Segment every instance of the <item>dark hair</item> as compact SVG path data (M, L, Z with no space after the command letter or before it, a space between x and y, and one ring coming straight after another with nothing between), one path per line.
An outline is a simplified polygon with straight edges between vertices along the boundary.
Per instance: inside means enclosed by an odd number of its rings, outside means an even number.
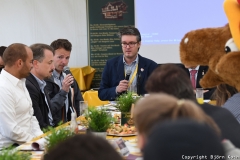
M13 66L15 62L19 59L22 59L23 62L25 62L27 58L28 57L26 48L27 46L23 44L19 43L16 43L12 44L6 48L3 54L3 58L2 56L5 66L9 66L9 67Z
M180 99L189 99L195 101L197 101L196 100L193 89L190 79L187 74L183 69L178 66L174 64L163 64L154 70L149 77L146 83L145 88L148 93L157 93L161 92L169 94L174 96Z
M62 48L66 50L66 51L70 51L71 53L72 48L72 44L66 39L58 39L54 41L53 41L50 46L55 50Z
M123 35L132 35L136 36L137 40L137 42L140 42L141 40L141 35L138 29L134 27L130 26L129 26L125 28L124 27L121 31L120 29L119 35L120 39Z
M213 98L216 99L216 104L217 106L221 106L231 97L235 94L239 92L237 90L236 88L231 86L227 84L220 84L220 86L219 84L213 94Z
M44 158L44 160L58 160L56 159L63 160L77 160L81 159L86 160L122 160L122 158L112 146L104 139L100 137L95 136L91 134L84 134L80 135L76 135L62 142L50 151L48 153Z
M30 46L30 47L33 53L33 60L38 60L36 61L42 62L43 58L45 57L44 52L44 50L49 50L53 52L53 56L54 54L54 49L50 46L46 44L37 43Z
M190 156L194 156L198 155L200 156L204 155L204 157L209 157L202 159L207 159L213 155L221 156L221 159L223 160L225 154L224 149L221 143L221 140L214 132L209 126L203 123L199 123L190 119L179 119L175 121L166 121L163 123L159 123L153 127L147 142L143 151L144 153L144 160L172 160L185 159L189 159Z
M3 46L1 46L0 49L0 57L4 56L3 55L3 53L7 47Z

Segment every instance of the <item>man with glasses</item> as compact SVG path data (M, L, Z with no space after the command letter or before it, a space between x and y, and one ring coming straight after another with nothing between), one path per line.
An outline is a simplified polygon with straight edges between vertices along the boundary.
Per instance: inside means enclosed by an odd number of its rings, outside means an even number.
M1 46L0 49L0 74L1 72L1 71L4 67L4 63L2 57L3 57L3 53L7 47L3 46Z
M141 45L141 36L139 31L137 28L129 26L129 27L124 28L120 31L119 36L120 36L123 53L123 55L118 56L111 59L107 61L102 74L102 79L100 84L100 88L98 92L98 95L101 100L108 100L112 101L116 99L116 97L125 92L129 90L136 93L139 95L147 94L144 88L147 79L152 72L158 65L153 61L143 57L138 54L139 49Z

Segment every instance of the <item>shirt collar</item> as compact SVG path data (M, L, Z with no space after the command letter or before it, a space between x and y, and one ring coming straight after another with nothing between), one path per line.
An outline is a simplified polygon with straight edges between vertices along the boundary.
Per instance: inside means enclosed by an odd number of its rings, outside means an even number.
M35 78L39 85L40 89L44 89L45 85L46 87L46 82L43 80L41 80L33 74L32 74Z
M138 54L136 58L130 65L131 65L135 63L138 63L138 58L139 60L138 56ZM123 55L123 63L126 65L128 65L125 60Z
M53 70L53 75L54 77L59 79L62 75L63 77L62 71L60 75L56 70Z
M198 71L200 66L198 65L195 69L189 68L189 71L193 70L197 70Z
M6 71L4 70L6 69L2 69L1 74L2 75L8 79L14 86L17 86L19 84L24 84L26 80L25 78L19 79Z

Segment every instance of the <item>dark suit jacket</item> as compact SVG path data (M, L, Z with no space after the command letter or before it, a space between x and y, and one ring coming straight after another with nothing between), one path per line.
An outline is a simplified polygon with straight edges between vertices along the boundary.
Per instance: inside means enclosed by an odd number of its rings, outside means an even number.
M209 115L216 123L220 129L221 130L222 138L230 140L237 148L240 148L240 135L239 137L240 129L240 125L236 119L232 114L231 112L230 112L226 109L221 107L215 106L210 105L210 104L205 103L201 105L201 107L207 115Z
M71 106L74 106L77 113L77 115L78 117L80 112L79 105L79 101L83 101L83 99L81 93L81 92L77 83L75 79L74 82L74 105L72 105L71 98L71 96L72 94L70 90L67 94L65 91L59 89L61 88L54 82L54 78L52 77L48 79L45 79L46 83L47 83L46 88L48 92L48 94L51 100L51 108L54 121L56 125L59 124L60 121L66 122L71 120L71 112L69 108ZM66 94L68 95L69 105L69 106L65 106ZM68 113L66 113L66 107L68 107Z
M46 128L51 125L50 124L48 114L49 110L45 100L45 96L44 95L41 91L38 83L34 76L31 73L26 79L26 86L29 92L30 96L32 100L32 106L34 110L34 117L35 115L39 123L41 129L44 128ZM48 96L47 97L48 103L50 106L50 100Z
M124 68L123 59L123 55L121 55L113 58L107 61L103 71L102 73L102 77L99 90L98 91L98 95L101 100L109 100L113 101L118 96L116 93L116 88L118 85L120 81L125 79ZM139 78L139 82L138 84L140 85L139 90L140 95L142 95L146 93L145 89L144 89L147 79L155 68L158 66L154 61L150 60L139 55L138 54L139 60L137 77ZM145 69L142 72L141 69Z
M199 71L198 69L196 84L196 88L202 88L200 84L199 83L200 79L205 75L208 69L208 66L199 66ZM211 99L211 97L216 88L206 88L206 90L210 90L208 92L204 93L204 99ZM190 77L190 74L189 69L185 68L183 64L182 67L184 70L185 70L189 77Z

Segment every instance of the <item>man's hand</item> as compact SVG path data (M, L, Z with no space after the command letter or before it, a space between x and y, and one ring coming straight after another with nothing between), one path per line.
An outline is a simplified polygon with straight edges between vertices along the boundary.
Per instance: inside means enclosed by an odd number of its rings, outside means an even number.
M125 91L127 91L128 87L128 85L129 81L125 80L121 80L119 83L119 84L116 88L117 93L121 93Z
M74 79L72 75L71 74L67 74L69 75L66 75L62 82L62 90L63 90L67 92L69 92L69 89L71 85L74 81Z

